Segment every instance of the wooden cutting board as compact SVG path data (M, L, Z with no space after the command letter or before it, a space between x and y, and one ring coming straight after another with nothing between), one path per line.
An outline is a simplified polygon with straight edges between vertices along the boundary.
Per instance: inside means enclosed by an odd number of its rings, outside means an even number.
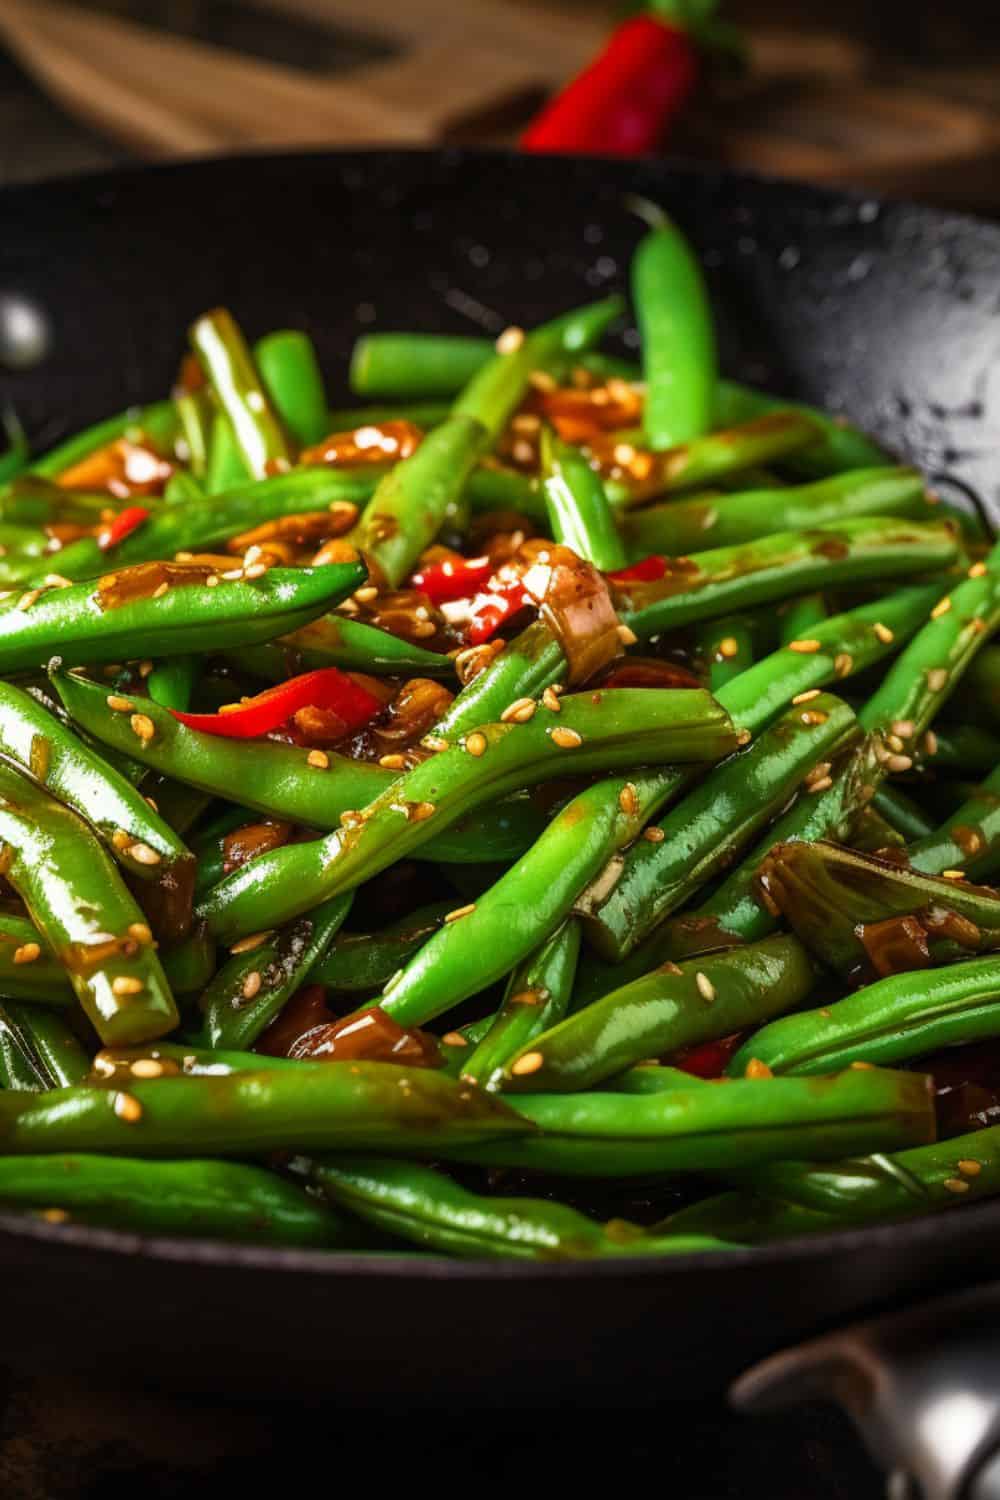
M599 49L613 21L613 6L538 0L252 0L238 12L229 0L161 0L141 8L164 25L138 24L126 0L0 0L0 34L22 62L63 105L145 156L195 155L244 148L407 143L511 141L545 94L580 68ZM712 78L671 139L671 148L688 155L786 175L988 207L1000 203L1000 62L981 61L972 87L960 68L947 74L900 74L885 83L884 66L863 44L833 33L807 32L757 24L749 33L751 66L743 79ZM365 39L374 58L346 71L332 65L348 39Z

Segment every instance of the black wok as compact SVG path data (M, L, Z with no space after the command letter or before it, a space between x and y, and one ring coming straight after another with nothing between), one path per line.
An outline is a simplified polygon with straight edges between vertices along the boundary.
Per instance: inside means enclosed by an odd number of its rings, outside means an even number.
M0 381L36 438L47 443L130 402L152 399L168 388L191 316L224 300L254 336L281 324L309 329L330 371L343 371L354 336L367 326L497 332L508 320L528 324L620 284L640 225L623 208L623 195L637 191L664 203L691 235L708 265L728 373L844 411L911 459L974 487L1000 516L1000 230L965 218L741 176L661 164L527 159L498 154L377 152L237 160L122 172L0 194L0 289L34 297L51 316L55 350L43 368ZM717 1257L550 1266L339 1257L159 1240L0 1218L5 1360L100 1370L108 1377L259 1396L330 1393L346 1401L465 1402L608 1401L628 1406L719 1384L760 1355L862 1312L987 1279L1000 1249L1000 1202L934 1219Z

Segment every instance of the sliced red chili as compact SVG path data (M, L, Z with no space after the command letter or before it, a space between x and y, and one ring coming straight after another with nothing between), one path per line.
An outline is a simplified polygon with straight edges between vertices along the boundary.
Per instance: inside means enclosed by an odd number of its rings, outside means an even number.
M672 1066L698 1077L708 1079L722 1077L729 1061L741 1044L746 1033L739 1032L724 1038L681 1048L664 1060Z
M606 577L616 583L633 581L646 582L658 581L664 577L667 571L667 560L663 555L652 554L630 566L607 573Z
M333 666L302 674L222 712L211 714L194 714L171 710L174 717L187 727L223 737L252 739L284 725L299 710L310 707L331 710L343 721L345 734L363 727L381 711L381 702L346 674Z
M479 557L471 559L448 559L442 562L430 564L413 575L411 581L413 587L426 595L435 604L473 597L481 590L492 574L494 565L488 557Z
M97 543L100 549L105 551L117 545L134 532L148 520L150 513L147 508L139 506L131 506L124 509L101 527L96 536Z
M505 585L490 588L477 596L473 602L465 630L465 637L470 645L482 644L490 639L496 631L529 603L529 596L520 581Z

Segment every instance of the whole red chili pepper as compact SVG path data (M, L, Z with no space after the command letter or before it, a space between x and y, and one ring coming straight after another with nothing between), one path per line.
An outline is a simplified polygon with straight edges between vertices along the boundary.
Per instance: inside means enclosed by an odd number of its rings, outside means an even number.
M645 13L622 22L613 33L602 53L544 107L520 138L523 149L540 152L591 153L623 156L639 155L655 149L669 123L676 117L693 91L699 74L699 54L687 30Z
M667 570L666 560L662 555L652 554L632 565L609 573L606 577L616 583L633 581L648 582L661 580L665 575Z
M309 707L331 710L343 721L345 734L366 726L381 710L382 704L344 672L331 667L302 674L220 713L202 714L171 710L175 718L187 727L222 737L239 738L257 737L283 725L299 710Z
M146 507L132 506L124 509L98 530L96 537L98 547L102 550L108 550L115 546L140 527L149 518L150 512Z

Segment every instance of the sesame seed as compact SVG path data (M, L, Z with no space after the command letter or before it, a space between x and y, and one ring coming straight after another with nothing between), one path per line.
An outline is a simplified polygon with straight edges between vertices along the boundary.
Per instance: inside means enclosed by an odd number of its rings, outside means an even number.
M421 741L421 745L434 753L440 753L450 748L449 741L441 736L431 734L424 737Z
M35 588L23 594L17 602L15 608L19 610L26 610L32 606L42 594L43 590L40 588Z
M113 848L121 852L129 848L132 841L130 836L125 830L117 829L112 833L110 841Z
M752 733L749 729L743 728L737 734L736 742L739 747L745 746L751 742L753 737Z
M169 589L169 583L166 581L162 581L153 592L152 596L155 600L165 596Z
M529 1075L535 1073L543 1066L544 1060L542 1053L537 1051L533 1051L524 1054L513 1063L511 1070L512 1074L519 1076Z
M68 1222L70 1215L66 1209L55 1207L51 1207L40 1211L39 1217L46 1222L54 1224L60 1224Z
M458 1031L452 1031L445 1034L442 1038L443 1044L458 1047L466 1047L469 1045L467 1039Z
M436 811L435 804L427 800L415 803L408 804L407 817L409 821L422 822L432 817Z
M262 984L262 976L259 971L253 970L246 977L241 987L241 994L244 1000L252 1000L260 991Z
M533 716L536 710L536 704L534 700L527 697L523 697L509 704L502 712L500 716L501 722L507 723L511 722L522 723L528 722Z
M512 325L505 329L496 340L495 348L498 354L511 354L517 351L523 345L525 338L524 330L516 325Z
M717 648L720 655L726 659L730 659L736 657L739 651L739 642L733 637L729 636L722 639L719 643ZM796 702L801 700L795 699Z
M814 688L803 692L793 697L792 701L793 707L813 700L820 695L820 690Z
M364 821L362 815L358 810L350 809L346 809L341 812L339 816L339 822L342 827L347 828L351 828L359 826Z
M839 678L849 675L853 667L853 657L848 653L840 653L836 655L834 662L835 674Z
M827 722L829 715L825 712L821 710L807 710L800 715L801 722L807 726L816 726L821 725Z
M512 454L515 461L519 463L527 464L531 463L535 455L534 449L531 444L525 439L518 439L513 446Z
M904 748L904 742L897 734L889 734L886 741L889 748L895 752L902 752Z
M144 800L154 813L159 813L159 807L155 800L151 797L145 795Z
M890 773L900 773L908 771L912 768L913 764L912 757L902 754L893 754L888 756L886 763L887 768Z
M891 727L894 734L904 740L912 737L915 731L915 723L911 720L897 720L892 723Z
M636 787L629 781L621 789L618 795L618 803L621 810L626 816L634 816L638 808L638 800Z
M244 577L248 580L254 580L264 575L268 570L268 566L266 562L262 561L258 561L245 568L244 573Z
M832 778L828 775L821 776L807 783L807 788L810 794L818 794L830 788L833 783Z
M943 878L950 880L965 881L965 871L958 869L949 869L941 872Z
M928 730L925 734L923 740L923 745L926 753L931 756L936 755L938 751L939 745L938 739L936 735L932 730Z
M43 582L48 587L56 587L60 588L72 586L73 581L57 573L50 573L45 575ZM0 549L0 556L5 553L7 549Z
M13 955L14 964L19 965L33 962L41 956L41 948L38 942L31 941L16 948Z
M942 1186L948 1191L955 1194L961 1194L967 1192L969 1188L968 1182L958 1178L948 1178L943 1181Z
M128 853L133 860L143 866L154 866L161 862L161 855L145 842L139 841L131 844Z
M215 574L210 574L205 581L207 587L212 588L216 587L220 582L220 577Z
M236 955L254 950L266 942L271 935L271 931L261 931L244 937L231 946L229 951L232 955Z
M411 634L419 639L425 639L433 636L436 632L436 627L431 621L426 621L416 620L411 626Z
M314 768L324 770L328 769L330 764L329 756L324 751L317 749L311 749L307 756L307 764Z
M446 914L444 918L445 923L451 923L473 913L476 908L476 903L470 903L461 907L455 909Z
M379 765L386 769L401 770L405 768L406 763L405 756L399 753L391 753L379 757Z
M139 943L148 945L153 942L153 935L151 929L147 924L140 922L134 922L128 926L128 932L129 936Z
M142 980L135 976L127 975L118 975L112 981L111 988L114 995L120 997L124 997L141 993L144 987Z
M153 672L154 664L152 660L148 659L139 663L139 671L141 678L145 679Z
M949 679L949 674L946 668L933 668L928 671L927 676L927 681L928 687L934 694L943 691L947 684Z
M223 581L238 581L242 579L244 575L241 567L236 567L220 574Z
M132 1095L122 1092L117 1092L113 1097L113 1109L116 1116L127 1123L136 1123L142 1118L142 1107L139 1101Z
M621 466L626 467L634 461L637 455L635 447L631 444L627 443L617 443L612 451L612 456L615 463Z
M814 639L802 639L792 641L788 643L788 649L800 654L813 654L817 652L821 649L821 641Z
M968 570L968 577L975 578L984 576L987 572L987 568L985 562L981 561L976 561Z
M819 1010L819 1015L825 1019L830 1019L832 1015L831 1011L828 1007L824 1007Z
M616 628L617 634L621 642L626 646L630 646L636 644L638 639L637 635L627 625L619 624Z
M155 737L155 727L152 720L148 715L141 713L133 713L130 718L130 725L134 733L143 743L147 743Z
M744 1073L745 1078L753 1080L763 1080L773 1078L773 1071L764 1061L752 1057L747 1064Z
M583 743L581 735L576 730L560 726L550 731L552 741L560 748L577 748Z
M533 388L546 393L554 391L557 387L557 383L553 376L546 371L540 370L531 371L529 382Z
M542 697L542 704L548 710L555 713L561 712L561 703L558 694L554 691L552 687L547 687L544 691Z
M850 1069L861 1071L865 1071L874 1070L874 1064L863 1060L856 1060L850 1063Z
M512 1005L539 1006L549 995L549 990L542 988L529 988L511 995L507 1003Z
M699 971L695 974L695 983L698 990L703 999L710 1003L714 1001L716 997L716 990L709 978L703 972Z
M106 699L106 703L109 708L116 712L131 712L134 707L133 702L126 698L118 695L109 695Z
M938 619L951 610L951 598L945 595L933 608L930 613L930 619Z
M379 589L377 586L368 584L356 590L353 597L361 603L366 603L371 602L378 598L379 594Z
M894 641L894 632L888 627L879 621L874 626L874 632L879 641L886 645Z
M485 754L488 747L488 743L485 735L478 731L475 731L466 737L464 743L466 751L474 757L478 758Z
M135 1077L149 1079L161 1077L164 1071L162 1063L153 1058L141 1058L136 1060L131 1064L130 1071Z
M655 825L647 828L643 831L642 838L646 841L655 844L662 843L666 837L665 831Z

